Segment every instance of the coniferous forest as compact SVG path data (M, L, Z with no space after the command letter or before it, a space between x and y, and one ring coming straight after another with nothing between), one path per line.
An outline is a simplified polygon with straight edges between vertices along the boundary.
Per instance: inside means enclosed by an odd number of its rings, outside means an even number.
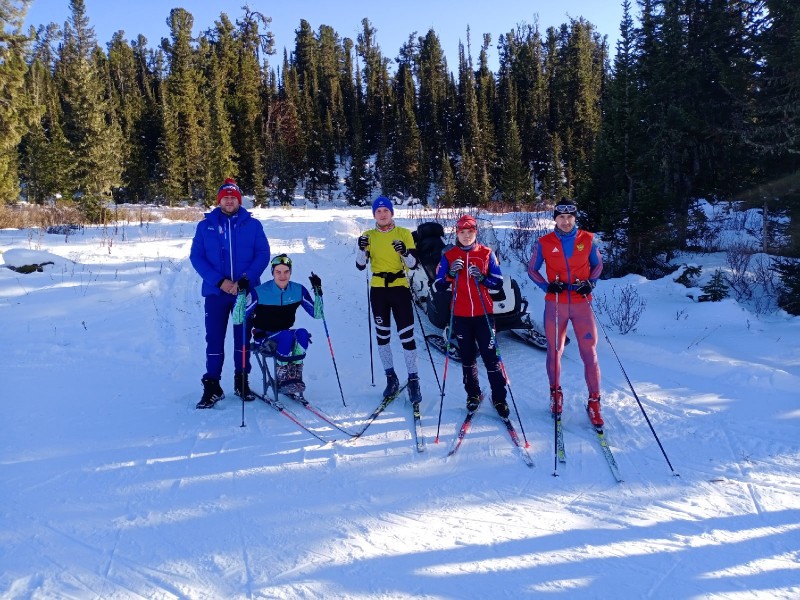
M30 0L0 0L0 197L4 203L75 202L91 223L107 203L213 203L218 182L232 175L257 204L290 203L299 185L308 199L320 203L342 194L354 205L364 204L379 193L441 206L530 208L565 196L577 199L587 228L603 232L618 272L647 272L675 252L693 247L711 225L696 203L700 199L762 208L765 219L762 251L790 257L800 255L800 2L787 0L624 0L617 47L608 48L605 36L581 17L556 26L513 24L497 38L469 31L457 57L445 57L435 31L410 32L405 44L387 54L378 44L378 32L366 17L355 40L342 36L328 26L299 21L292 51L276 56L268 15L243 7L240 15L222 15L193 39L193 15L178 7L165 15L170 35L155 46L141 35L130 41L121 30L104 44L97 41L83 0L69 0L69 21L24 30L21 23ZM489 70L488 52L499 55L498 72Z

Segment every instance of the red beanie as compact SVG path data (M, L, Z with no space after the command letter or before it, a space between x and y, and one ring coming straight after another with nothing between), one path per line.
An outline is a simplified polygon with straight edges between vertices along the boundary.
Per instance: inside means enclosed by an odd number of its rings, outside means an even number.
M219 189L217 195L217 204L219 204L223 196L232 195L237 198L240 207L242 203L242 196L241 191L233 178L226 178L224 184Z

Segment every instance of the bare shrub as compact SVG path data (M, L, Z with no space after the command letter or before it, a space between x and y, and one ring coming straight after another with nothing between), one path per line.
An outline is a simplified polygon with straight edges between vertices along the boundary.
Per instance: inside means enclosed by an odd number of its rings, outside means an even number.
M538 218L537 214L532 212L522 212L515 215L514 226L506 233L504 247L505 252L511 257L515 258L527 267L532 255L533 245L536 240L552 230L545 222Z
M201 209L194 207L181 207L177 208L171 208L162 212L162 218L173 221L197 222L201 220L204 213Z
M636 327L646 307L646 300L641 297L633 285L628 284L620 288L614 284L611 293L611 300L604 294L595 294L593 301L598 314L606 316L610 324L622 335L636 331Z
M749 271L750 264L755 250L750 244L744 243L739 243L730 245L726 252L726 260L729 270L726 276L726 280L730 288L733 292L734 298L738 301L751 299L753 295L753 281Z
M32 227L39 227L45 229L53 226L66 225L83 225L86 221L85 217L73 202L64 202L48 206L36 205L0 205L0 227L22 229Z

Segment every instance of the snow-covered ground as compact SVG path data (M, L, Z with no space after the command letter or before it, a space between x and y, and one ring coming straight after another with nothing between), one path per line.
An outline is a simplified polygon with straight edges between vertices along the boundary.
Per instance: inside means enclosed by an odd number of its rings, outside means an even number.
M625 482L615 483L584 413L585 389L576 345L567 345L564 363L566 463L555 477L543 352L503 333L500 347L536 468L526 469L492 409L484 405L457 456L444 460L465 409L459 367L450 363L439 444L435 444L440 396L427 354L420 350L426 453L415 452L409 403L399 399L354 443L295 407L324 436L340 440L323 445L260 401L245 406L233 395L231 346L222 384L228 396L214 410L196 411L204 365L204 333L199 281L187 258L195 223L164 222L106 230L87 229L69 237L0 230L0 249L7 264L53 260L42 272L25 275L0 267L0 384L3 389L0 446L0 595L4 598L514 598L539 596L569 598L800 598L800 319L781 314L758 317L731 301L695 304L671 277L652 282L636 277L599 283L598 294L630 283L648 304L636 332L622 337L607 325L608 334L679 478L671 471L605 339L599 342L607 433ZM365 275L354 268L355 238L372 223L368 209L256 209L274 251L292 255L295 279L306 284L311 269L322 277L327 321L347 404L342 405L322 322L297 316L315 337L306 365L307 397L344 427L356 428L377 404L384 380L375 355L375 387L371 386ZM520 282L538 319L543 295L524 277L522 265L504 265ZM494 225L500 235L514 220L496 215ZM433 354L441 378L445 357ZM397 222L414 227L401 208ZM694 264L719 257L697 256Z

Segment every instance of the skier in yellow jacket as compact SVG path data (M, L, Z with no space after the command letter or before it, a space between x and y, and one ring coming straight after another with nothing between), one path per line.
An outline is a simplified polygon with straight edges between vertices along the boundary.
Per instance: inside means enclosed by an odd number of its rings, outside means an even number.
M358 239L357 268L362 271L371 262L370 301L375 325L378 350L387 379L384 396L389 397L397 393L400 386L398 377L395 372L390 344L392 315L402 345L408 376L408 395L416 411L421 400L414 329L414 313L406 269L415 269L418 264L415 244L410 230L394 225L394 207L388 198L380 196L371 204L376 223L375 227L363 233Z

